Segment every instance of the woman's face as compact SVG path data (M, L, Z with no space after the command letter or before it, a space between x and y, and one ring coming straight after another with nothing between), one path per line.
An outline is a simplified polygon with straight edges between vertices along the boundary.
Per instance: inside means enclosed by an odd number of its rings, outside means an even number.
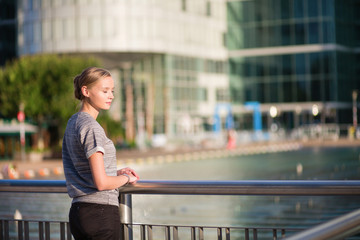
M89 104L97 110L108 110L114 97L113 93L114 91L114 82L112 78L113 77L104 77L106 78L99 79L91 88L87 88L86 90L88 95L86 96Z

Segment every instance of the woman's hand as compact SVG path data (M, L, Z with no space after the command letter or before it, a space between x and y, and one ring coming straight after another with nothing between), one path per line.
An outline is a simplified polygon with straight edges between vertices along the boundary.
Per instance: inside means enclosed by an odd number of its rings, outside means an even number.
M120 175L126 174L130 177L129 182L129 183L133 183L137 181L140 178L138 174L132 169L128 167L124 168L123 168L117 171L117 175L119 176Z

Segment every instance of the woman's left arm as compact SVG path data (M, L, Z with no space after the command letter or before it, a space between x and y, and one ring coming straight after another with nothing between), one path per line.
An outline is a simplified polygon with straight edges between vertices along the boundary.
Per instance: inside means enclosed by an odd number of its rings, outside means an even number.
M132 183L138 180L139 178L137 174L133 171L127 170L128 171L127 175L109 176L106 174L104 165L103 154L100 152L96 152L90 156L89 160L92 174L94 183L96 188L100 191L105 190L110 190L118 188L128 183ZM133 174L134 172L136 176Z

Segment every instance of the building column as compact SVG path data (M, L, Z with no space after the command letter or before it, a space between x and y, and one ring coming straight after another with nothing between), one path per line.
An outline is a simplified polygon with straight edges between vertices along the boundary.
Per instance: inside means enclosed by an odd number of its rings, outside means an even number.
M125 93L125 102L126 106L125 113L125 122L126 120L125 128L126 126L125 132L126 140L129 142L133 142L135 138L135 131L134 110L134 98L133 94L132 77L132 64L129 62L122 64L122 69L124 73Z

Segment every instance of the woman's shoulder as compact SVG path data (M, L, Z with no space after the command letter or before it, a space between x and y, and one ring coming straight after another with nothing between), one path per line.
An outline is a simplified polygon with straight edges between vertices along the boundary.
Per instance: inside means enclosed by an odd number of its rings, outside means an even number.
M85 112L79 112L75 114L72 116L76 119L75 120L77 126L86 127L101 127L99 123L89 114Z
M104 132L104 130L98 122L89 114L85 112L77 112L70 118L67 125L67 129L75 133L81 134L85 134L90 131L100 132Z
M80 132L85 132L92 131L104 133L104 130L100 124L89 114L85 112L78 112L77 114L76 127L79 131Z

